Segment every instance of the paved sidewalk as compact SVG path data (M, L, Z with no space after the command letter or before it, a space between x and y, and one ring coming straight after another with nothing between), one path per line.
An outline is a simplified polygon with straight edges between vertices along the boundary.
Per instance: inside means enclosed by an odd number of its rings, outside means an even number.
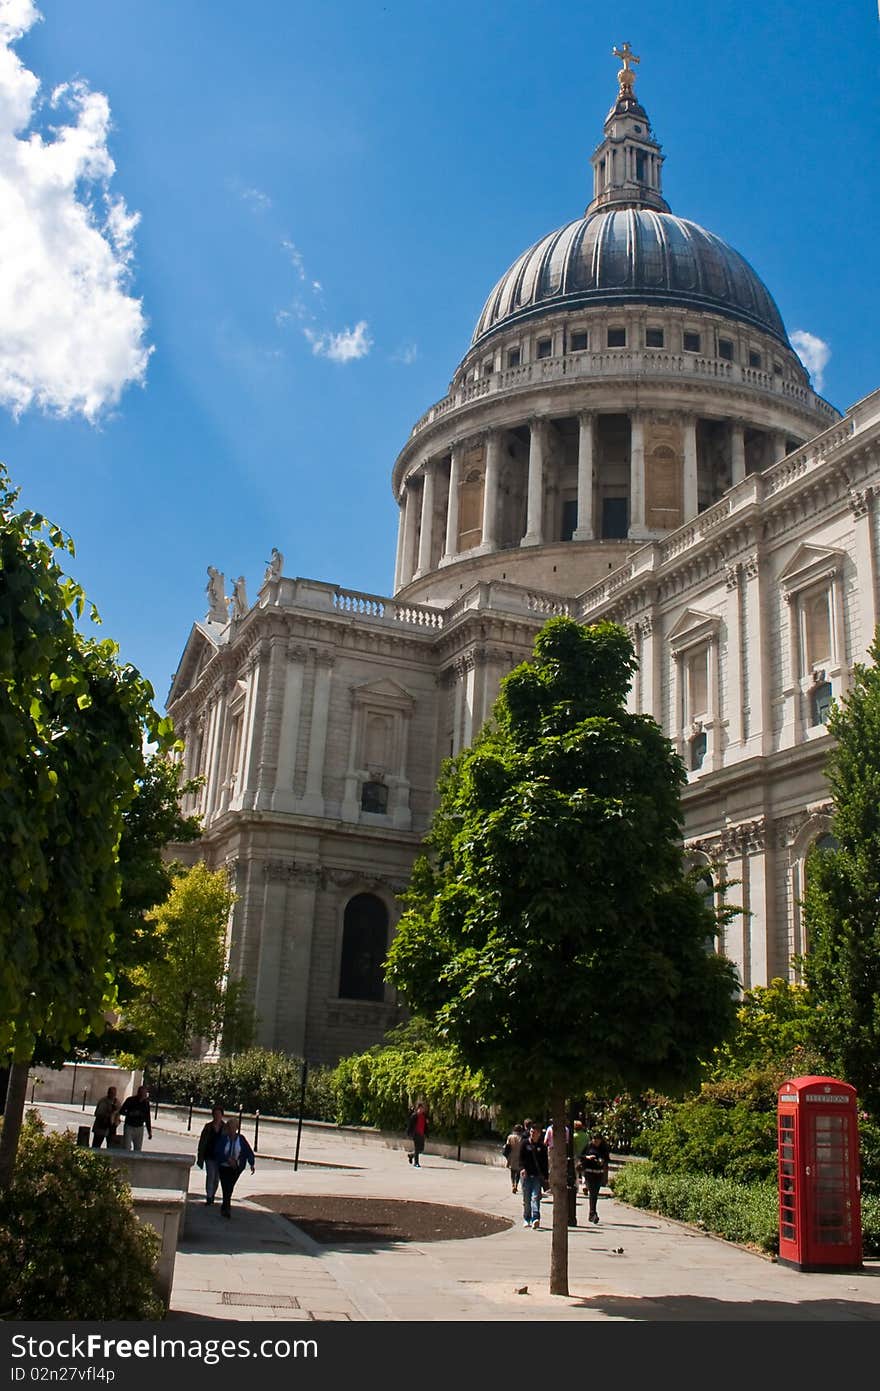
M245 1172L235 1191L232 1221L223 1221L217 1208L204 1205L204 1173L193 1167L186 1229L178 1250L170 1316L179 1319L410 1321L719 1321L822 1320L880 1321L880 1261L867 1262L863 1272L834 1275L800 1273L671 1221L632 1209L602 1196L599 1226L586 1225L586 1203L578 1199L578 1227L570 1230L570 1298L548 1295L552 1205L545 1202L546 1227L537 1232L521 1228L520 1200L511 1194L505 1166L467 1164L428 1153L417 1171L406 1163L404 1152L377 1141L355 1141L344 1132L303 1130L299 1171L293 1172L296 1126L262 1122L256 1175ZM253 1202L253 1196L272 1193L417 1199L463 1206L512 1218L514 1226L498 1234L478 1239L385 1245L318 1246L286 1220ZM194 1153L202 1117L186 1133L186 1118L159 1111L152 1148ZM43 1106L47 1121L76 1126L78 1108Z

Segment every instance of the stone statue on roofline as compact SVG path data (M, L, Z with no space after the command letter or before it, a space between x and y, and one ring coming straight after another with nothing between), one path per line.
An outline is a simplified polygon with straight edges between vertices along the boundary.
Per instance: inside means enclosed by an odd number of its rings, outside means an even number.
M225 576L214 567L209 565L206 570L209 576L206 591L208 598L209 610L206 616L206 621L224 625L228 622L227 601L224 591L225 587Z
M248 611L249 607L246 591L246 585L244 576L239 576L233 583L233 593L231 603L231 616L234 621L243 618Z
M272 547L271 554L264 577L264 584L280 578L283 572L284 556L276 547Z

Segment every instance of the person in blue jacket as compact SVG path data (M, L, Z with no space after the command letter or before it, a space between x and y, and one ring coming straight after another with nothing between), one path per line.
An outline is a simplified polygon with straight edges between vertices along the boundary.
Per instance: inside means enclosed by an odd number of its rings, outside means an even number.
M231 1218L231 1198L234 1187L245 1167L249 1164L252 1174L255 1170L255 1156L250 1144L243 1135L239 1133L235 1120L226 1121L224 1137L216 1147L215 1152L219 1167L219 1174L222 1197L221 1214L227 1218Z

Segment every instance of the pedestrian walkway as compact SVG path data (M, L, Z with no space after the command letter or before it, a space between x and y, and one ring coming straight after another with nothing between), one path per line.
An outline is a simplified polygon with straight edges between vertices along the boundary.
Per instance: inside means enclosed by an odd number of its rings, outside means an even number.
M862 1273L803 1274L676 1223L621 1205L608 1196L600 1198L600 1224L588 1226L586 1201L578 1197L578 1226L569 1230L569 1298L548 1295L552 1204L545 1201L546 1224L538 1232L521 1228L520 1198L513 1196L501 1156L496 1167L431 1156L430 1145L419 1170L407 1164L404 1150L352 1139L344 1131L303 1129L299 1171L293 1172L296 1126L263 1122L255 1176L246 1171L236 1188L231 1223L204 1202L204 1174L193 1166L186 1229L177 1253L170 1317L254 1320L451 1321L711 1321L830 1320L880 1321L880 1261L867 1262ZM284 1218L252 1202L254 1194L335 1195L441 1202L510 1218L514 1225L498 1234L478 1239L385 1245L319 1246ZM200 1118L186 1131L186 1115L159 1112L152 1148L195 1153ZM77 1125L77 1108L43 1106L42 1112L53 1124Z

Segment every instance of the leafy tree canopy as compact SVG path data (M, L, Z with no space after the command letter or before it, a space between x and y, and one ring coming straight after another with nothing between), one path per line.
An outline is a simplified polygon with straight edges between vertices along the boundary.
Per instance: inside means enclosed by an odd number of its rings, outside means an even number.
M235 899L224 870L210 871L202 862L177 873L166 901L147 916L153 927L155 946L151 959L131 973L135 993L123 1016L127 1026L135 1028L150 1040L149 1052L174 1058L187 1054L197 1039L216 1040L233 1005L238 987L227 988L225 980L226 958L225 947L228 918Z
M828 758L827 772L834 802L833 831L839 848L812 851L807 862L804 914L809 950L804 959L804 974L816 1007L814 1041L828 1055L834 1072L857 1088L863 1105L876 1117L880 1115L880 668L880 647L876 640L870 652L875 666L855 666L851 688L840 704L833 707L827 726L837 742Z
M430 1017L473 1067L482 1068L501 1097L520 1095L525 1077L548 1097L580 1093L586 1085L680 1087L694 1076L698 1060L722 1040L734 1020L736 979L732 963L706 949L717 928L716 917L682 864L680 792L685 781L684 766L651 718L626 711L623 704L635 664L626 632L609 622L585 628L562 617L549 621L536 640L533 663L517 667L505 680L490 723L476 744L446 766L426 855L416 865L404 915L388 958L389 977L417 1012Z

